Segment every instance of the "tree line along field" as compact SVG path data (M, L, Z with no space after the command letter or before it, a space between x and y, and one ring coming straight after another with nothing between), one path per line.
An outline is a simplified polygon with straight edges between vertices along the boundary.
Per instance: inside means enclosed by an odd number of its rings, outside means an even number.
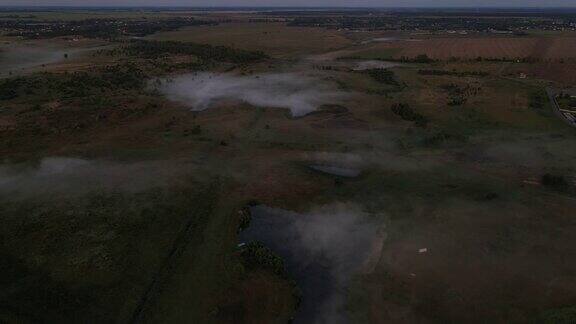
M162 32L149 36L149 39L191 42L215 45L222 45L247 50L261 50L274 57L292 57L304 54L321 53L351 45L352 41L341 32L320 28L288 27L283 23L231 23L215 26L200 26L180 29L176 31Z
M495 36L493 37L447 38L415 39L407 41L400 41L380 43L372 47L370 51L376 53L381 50L390 52L393 48L393 58L399 58L403 57L412 58L424 53L431 58L441 60L447 60L451 58L474 59L481 57L487 59L499 59L532 58L544 60L566 60L571 59L576 51L576 37L505 37Z

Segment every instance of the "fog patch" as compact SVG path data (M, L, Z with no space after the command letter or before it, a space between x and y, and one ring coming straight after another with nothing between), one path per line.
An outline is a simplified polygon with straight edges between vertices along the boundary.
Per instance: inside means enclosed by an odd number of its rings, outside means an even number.
M283 108L290 109L293 116L302 116L316 110L320 105L337 103L345 97L345 93L337 90L334 86L319 79L295 73L264 74L248 76L242 76L227 74L205 73L198 73L180 76L161 84L158 88L170 99L187 104L194 110L200 111L209 108L216 103L223 100L236 100L260 107Z
M348 285L351 278L362 270L373 256L374 242L381 242L382 222L372 215L366 213L356 205L340 203L317 208L303 214L261 206L252 208L252 222L249 228L242 233L240 239L245 242L256 240L262 242L285 260L288 271L303 291L303 300L295 316L295 323L344 323L348 322L345 310Z
M87 48L68 48L52 46L21 44L15 45L11 44L1 46L0 47L0 73L0 77L6 77L11 72L16 74L39 67L52 64L59 63L66 60L66 55L70 60L75 56L93 49Z
M378 37L380 38L375 38L363 41L361 44L367 44L375 42L391 42L398 41L398 38L392 37Z
M345 168L362 168L365 164L365 159L362 155L353 153L324 152L313 152L311 153L305 153L303 157L305 161L313 162L320 165L331 165L340 167Z
M372 151L363 151L352 153L322 152L305 153L301 160L312 168L324 172L346 177L354 177L359 175L367 169L375 169L391 171L407 172L432 169L439 166L443 165L442 161L432 157L425 159L421 158L423 157L406 155L397 152L390 148L390 151L386 151L384 147L376 152Z
M307 163L309 163L309 168L319 172L325 173L342 177L354 178L360 175L364 166L364 160L360 155L345 153L317 152L315 153L306 153L303 159Z
M543 148L536 146L537 145L530 146L525 143L501 143L503 144L498 144L488 147L484 152L484 158L488 160L511 163L515 165L536 166L542 165L545 161L544 152Z
M8 164L0 165L0 195L18 195L73 194L86 192L91 190L106 189L139 190L146 187L159 185L167 183L168 179L177 177L179 168L174 167L174 163L170 166L160 161L150 161L130 163L124 163L100 160L91 160L62 157L49 157L41 160L36 164Z
M362 71L372 69L385 69L399 66L401 65L400 63L384 61L374 60L369 60L367 61L363 61L357 62L355 68L354 66L353 70L358 71Z

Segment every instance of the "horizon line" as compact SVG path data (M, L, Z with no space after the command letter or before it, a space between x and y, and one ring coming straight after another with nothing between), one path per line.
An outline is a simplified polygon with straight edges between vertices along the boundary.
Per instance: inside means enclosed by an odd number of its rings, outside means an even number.
M572 6L484 6L452 6L448 5L444 6L273 6L269 6L227 5L211 6L167 5L107 5L103 6L99 5L0 5L0 8L79 8L99 8L103 9L108 8L112 9L117 8L171 8L194 9L254 9L262 8L263 9L279 8L288 9L565 9L567 8L576 9L576 5Z

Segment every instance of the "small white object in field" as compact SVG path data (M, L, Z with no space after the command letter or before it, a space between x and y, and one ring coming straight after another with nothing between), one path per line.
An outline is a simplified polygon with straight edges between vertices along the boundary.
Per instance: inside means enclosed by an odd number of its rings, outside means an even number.
M417 251L420 253L427 253L428 252L428 248L422 248Z

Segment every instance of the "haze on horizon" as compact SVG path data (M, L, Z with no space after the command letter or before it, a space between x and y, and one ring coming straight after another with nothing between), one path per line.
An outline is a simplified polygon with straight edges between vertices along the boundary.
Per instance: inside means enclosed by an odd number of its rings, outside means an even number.
M0 6L97 6L101 7L110 6L176 6L199 7L311 7L576 7L576 1L572 0L358 0L354 1L338 0L0 0Z

